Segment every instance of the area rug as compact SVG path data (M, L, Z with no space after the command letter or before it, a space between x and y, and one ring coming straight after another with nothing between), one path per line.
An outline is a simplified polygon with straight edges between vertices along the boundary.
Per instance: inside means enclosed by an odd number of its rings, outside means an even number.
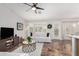
M49 43L44 43L42 50L41 56L71 56L72 55L72 51L71 47L72 45L72 41L70 40L52 40L52 42L51 43L47 42Z

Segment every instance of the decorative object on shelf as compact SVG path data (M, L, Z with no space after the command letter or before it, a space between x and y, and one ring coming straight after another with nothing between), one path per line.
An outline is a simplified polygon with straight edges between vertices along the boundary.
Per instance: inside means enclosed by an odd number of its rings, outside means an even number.
M26 41L21 42L24 44L28 44L28 42Z
M17 37L17 35L16 33L14 37Z
M29 36L27 37L28 43L31 43L32 42L32 38Z
M17 30L23 30L23 24L21 23L17 23Z
M53 28L52 27L52 24L48 24L47 27L49 29Z

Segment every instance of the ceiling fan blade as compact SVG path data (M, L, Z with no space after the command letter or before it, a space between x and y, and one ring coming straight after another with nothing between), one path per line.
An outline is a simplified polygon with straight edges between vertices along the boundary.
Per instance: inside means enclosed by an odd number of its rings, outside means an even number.
M45 10L43 8L37 7L35 8L38 9Z
M33 3L33 6L31 7L36 7L37 5L37 3Z
M33 6L27 3L24 3L24 4L32 7Z

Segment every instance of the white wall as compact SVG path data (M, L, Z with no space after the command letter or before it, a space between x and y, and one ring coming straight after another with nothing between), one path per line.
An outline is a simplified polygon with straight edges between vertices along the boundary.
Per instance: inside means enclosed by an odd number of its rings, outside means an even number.
M24 38L28 35L28 33L27 29L28 31L27 26L29 26L29 24L33 25L34 24L42 24L44 28L45 27L46 29L47 25L48 24L52 24L53 26L51 30L48 31L52 34L51 35L52 39L61 39L63 34L63 33L67 33L65 31L65 27L66 27L70 28L70 32L69 33L75 32L73 31L79 32L79 26L75 28L76 29L71 28L71 25L73 24L67 23L63 23L62 25L62 22L57 20L57 21L54 20L53 22L53 19L49 20L51 19L47 20L42 20L42 19L38 21L38 19L34 21L30 21L29 23L25 20L23 19L14 12L13 11L9 9L10 8L4 5L5 4L0 4L0 27L10 27L14 28L14 33L21 37L25 37ZM24 29L20 31L18 30L17 29L17 22L19 22L23 23L24 27L22 28ZM54 30L55 26L57 26L59 30L59 35L57 38L54 34ZM73 21L71 20L79 21L79 19L66 19L62 21L70 21L68 20ZM63 28L64 30L62 34L62 30L61 26L64 25ZM9 6L10 6L10 5L9 4ZM11 5L11 7L12 7L12 6ZM72 32L71 30L72 29Z
M23 23L24 26L25 26L25 23L24 24L25 20L24 22L22 18L18 16L13 12L9 9L3 5L0 4L0 27L7 27L14 28L14 34L16 34L21 37L24 37L25 33L24 35L24 28L26 27L24 27L23 26L23 30L17 30L17 22L19 22Z
M1 5L0 3L0 27L10 27L14 28L14 33L21 37L25 37L24 38L28 35L28 33L27 29L28 31L27 26L30 24L42 24L43 26L43 28L44 26L46 29L48 24L52 24L53 26L53 28L50 30L47 31L49 32L52 39L61 39L61 25L60 27L61 23L56 21L55 22L51 21L53 22L49 21L32 21L28 23L27 21L23 19L10 9L6 6L3 4ZM57 37L54 36L54 24L55 25L58 24L57 27L58 25L59 31L59 36ZM19 22L23 23L24 27L23 26L23 30L17 30L17 22Z
M52 39L62 39L61 32L61 22L59 21L32 21L31 23L30 21L28 25L29 27L31 24L33 27L34 30L35 28L33 25L35 24L39 25L37 24L42 24L40 25L44 28L46 28L47 32L45 33L49 32ZM59 35L57 37L54 35L54 31L55 27L57 27L59 31ZM47 26L48 24L52 24L52 29L47 29ZM29 25L29 24L30 24L30 25Z

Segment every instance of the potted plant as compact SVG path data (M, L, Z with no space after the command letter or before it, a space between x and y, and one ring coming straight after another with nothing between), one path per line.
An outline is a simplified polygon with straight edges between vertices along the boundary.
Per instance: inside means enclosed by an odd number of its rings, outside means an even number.
M32 38L29 36L27 37L28 43L31 43L32 42Z

